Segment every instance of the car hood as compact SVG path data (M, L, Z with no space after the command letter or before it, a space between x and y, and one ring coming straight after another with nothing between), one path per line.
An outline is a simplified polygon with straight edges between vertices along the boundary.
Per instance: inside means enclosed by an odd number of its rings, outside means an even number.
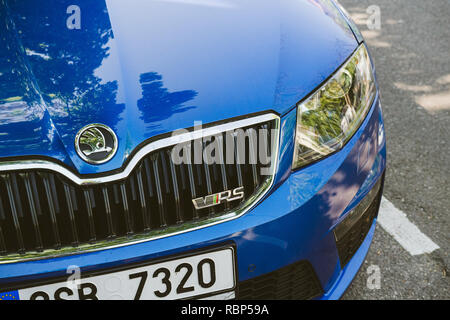
M30 0L0 0L0 157L7 159L21 157L49 157L62 162L80 174L90 174L118 169L137 146L155 135L194 126L194 122L207 123L257 112L272 110L282 115L317 87L341 65L358 45L350 28L330 0L154 0L150 1L130 0L125 1L107 0L47 0L43 7ZM113 159L104 164L93 166L83 161L76 153L74 142L77 133L85 124L102 123L112 128L118 136L119 148Z

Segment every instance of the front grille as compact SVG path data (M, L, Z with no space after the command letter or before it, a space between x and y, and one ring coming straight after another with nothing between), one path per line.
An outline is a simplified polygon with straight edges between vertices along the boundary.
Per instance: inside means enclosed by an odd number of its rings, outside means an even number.
M99 243L117 243L117 239L123 239L127 242L139 235L140 239L144 239L178 230L188 230L209 221L220 221L220 217L230 217L234 213L242 211L269 187L272 175L262 174L263 164L249 160L257 155L261 146L258 140L260 136L256 134L254 139L246 136L243 149L234 142L234 156L246 159L237 163L221 163L173 164L171 156L173 145L155 150L145 155L134 167L130 174L121 180L91 185L79 185L60 173L43 169L6 171L0 172L0 253L4 259L19 254L32 257L34 253L51 250L52 254L65 253L69 247L86 249L99 247ZM245 194L243 199L196 210L193 205L192 199L237 188L243 186ZM200 145L202 151L216 141L220 142L217 149L209 155L223 157L228 143L237 139L237 135L229 131L216 133L208 139L192 140L184 144L195 148L195 144ZM270 136L272 129L277 129L277 119L271 120L241 128L245 132L256 132L260 129L265 129ZM274 139L269 139L269 153L276 149ZM195 161L192 154L191 163Z
M304 260L271 272L271 273L238 283L237 295L237 299L242 300L305 300L314 298L320 296L323 292L320 282L311 264Z
M341 265L342 268L348 263L364 241L372 225L375 218L378 214L382 194L384 175L375 185L369 193L345 219L341 223L335 231L336 242Z

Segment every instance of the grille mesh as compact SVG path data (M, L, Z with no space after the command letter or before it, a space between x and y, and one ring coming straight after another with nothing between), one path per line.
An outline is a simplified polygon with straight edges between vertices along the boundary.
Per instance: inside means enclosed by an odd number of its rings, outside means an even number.
M341 267L343 267L348 263L359 248L363 242L367 235L371 227L374 220L378 213L382 194L382 186L378 192L362 215L346 233L340 238L336 242L341 264ZM378 189L382 183L383 177L377 185Z
M20 253L40 252L47 249L59 249L87 244L95 244L100 241L113 240L122 237L131 237L137 234L151 234L172 227L188 229L196 222L225 215L242 207L246 201L265 188L271 176L261 174L262 164L249 162L251 157L258 154L259 141L246 138L244 149L234 146L235 156L245 158L241 163L225 164L216 163L210 164L174 164L170 156L173 146L153 151L140 160L128 177L123 180L89 186L80 186L58 173L42 170L27 170L8 172L0 172L0 254L4 256ZM197 210L193 206L192 199L231 189L244 186L245 195L244 199ZM221 158L225 154L228 131L211 137L211 142L221 138L221 149L216 150ZM272 120L241 129L267 129L269 133L276 128L276 121ZM193 149L196 142L205 147L204 141L189 141ZM268 152L272 152L273 145L269 145Z
M311 264L307 261L303 260L270 273L248 280L239 283L237 293L237 299L242 300L305 300L320 296L323 292L321 285L317 277Z

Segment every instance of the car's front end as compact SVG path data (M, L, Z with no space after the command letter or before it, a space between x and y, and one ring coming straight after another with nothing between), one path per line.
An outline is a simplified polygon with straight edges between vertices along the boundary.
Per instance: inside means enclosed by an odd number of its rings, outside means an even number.
M42 8L29 1L1 0L0 128L0 299L141 299L226 298L249 299L337 299L345 292L364 260L373 237L384 180L386 149L380 98L373 65L365 44L339 7L332 1L145 1L51 1L53 5Z

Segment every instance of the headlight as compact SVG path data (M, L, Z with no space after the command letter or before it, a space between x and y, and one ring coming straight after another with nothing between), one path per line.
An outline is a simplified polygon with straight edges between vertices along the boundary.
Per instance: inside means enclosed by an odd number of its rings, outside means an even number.
M304 102L297 104L297 121L293 169L299 168L326 156L342 148L353 135L362 123L369 110L374 98L376 90L374 80L371 63L364 43L356 51L353 55L336 73L332 78Z

